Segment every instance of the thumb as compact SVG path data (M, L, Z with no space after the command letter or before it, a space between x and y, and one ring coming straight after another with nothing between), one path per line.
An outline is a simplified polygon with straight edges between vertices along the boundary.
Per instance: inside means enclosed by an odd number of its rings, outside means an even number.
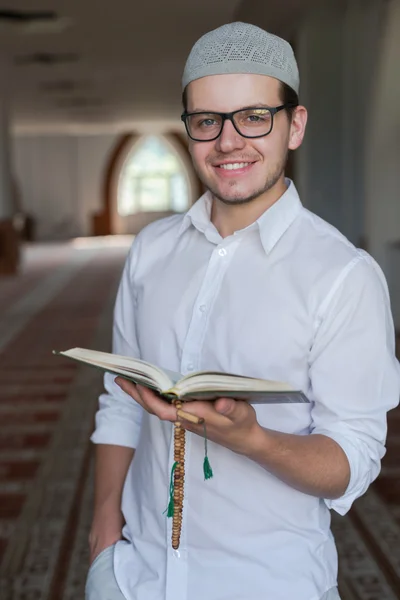
M234 399L230 398L220 398L214 402L214 406L216 411L221 414L230 418L234 418L234 414L237 407L237 403Z

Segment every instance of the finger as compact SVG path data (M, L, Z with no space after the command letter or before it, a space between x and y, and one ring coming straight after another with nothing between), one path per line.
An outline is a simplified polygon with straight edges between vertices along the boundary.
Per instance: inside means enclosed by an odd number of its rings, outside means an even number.
M215 410L214 402L197 400L195 401L188 401L184 402L182 408L184 412L192 415L199 420L198 424L202 424L204 421L208 424L220 424L228 419L224 419L222 413Z
M228 398L218 398L214 403L214 407L217 412L225 416L233 416L231 415L235 412L236 406L236 402L234 399Z
M115 378L114 382L126 393L127 393L133 397L137 396L137 385L132 382L119 376Z
M117 377L114 382L126 393L130 396L148 412L151 414L154 414L149 408L146 403L142 397L138 386L135 384L121 377Z
M243 422L247 418L249 418L250 414L255 412L254 411L253 407L245 401L241 401L230 398L218 398L214 403L215 410L220 414L228 418L233 422Z
M143 401L151 412L163 420L173 421L172 422L177 420L177 411L175 407L159 397L156 393L138 384L137 388L140 395Z

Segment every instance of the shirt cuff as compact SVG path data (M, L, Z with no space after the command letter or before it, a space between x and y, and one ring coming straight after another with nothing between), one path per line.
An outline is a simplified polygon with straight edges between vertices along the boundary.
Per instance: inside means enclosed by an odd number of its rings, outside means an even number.
M373 442L374 449L365 442L356 438L353 432L353 440L343 434L326 430L314 430L312 434L317 434L324 435L334 440L341 448L345 454L348 460L350 469L350 480L347 488L345 492L341 497L334 499L323 499L328 508L333 510L343 516L349 511L354 501L366 492L369 486L376 478L380 471L381 459L385 452L384 446L375 440Z
M90 438L93 443L98 444L105 444L123 446L131 448L136 448L139 440L143 410L141 406L118 386L114 382L116 376L106 372L104 378L104 382L107 392L103 394L99 397L99 408L95 417L95 430Z
M138 444L140 432L140 423L127 422L123 419L115 418L115 415L111 420L110 415L102 414L99 411L96 416L96 425L95 430L90 438L91 441L96 444L102 444L122 446L135 449Z

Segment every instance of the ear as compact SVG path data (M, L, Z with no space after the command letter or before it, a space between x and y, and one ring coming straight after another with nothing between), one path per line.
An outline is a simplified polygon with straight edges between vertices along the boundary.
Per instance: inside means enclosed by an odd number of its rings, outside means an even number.
M301 144L303 140L305 132L307 122L308 114L306 108L303 106L299 106L295 108L292 116L292 120L290 128L288 149L292 150L296 150Z

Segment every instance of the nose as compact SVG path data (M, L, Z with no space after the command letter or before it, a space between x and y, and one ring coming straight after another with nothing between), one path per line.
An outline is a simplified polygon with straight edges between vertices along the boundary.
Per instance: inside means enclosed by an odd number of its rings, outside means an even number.
M245 146L246 142L244 138L238 133L234 127L232 122L228 119L226 119L223 126L222 131L220 135L216 141L216 149L221 152L228 153L236 149L241 149Z

